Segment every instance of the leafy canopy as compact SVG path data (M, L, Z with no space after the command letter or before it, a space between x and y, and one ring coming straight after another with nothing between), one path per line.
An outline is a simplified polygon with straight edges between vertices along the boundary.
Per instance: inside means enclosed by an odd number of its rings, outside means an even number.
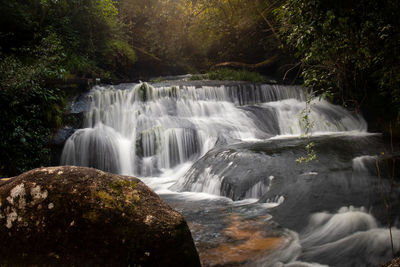
M281 33L289 47L293 49L302 66L302 74L305 86L314 90L331 94L339 101L357 110L362 109L367 117L372 117L379 112L381 117L400 120L400 21L398 17L400 10L400 2L396 0L386 0L378 1L370 0L350 1L296 0L287 0L285 4L276 11L278 18L282 24Z

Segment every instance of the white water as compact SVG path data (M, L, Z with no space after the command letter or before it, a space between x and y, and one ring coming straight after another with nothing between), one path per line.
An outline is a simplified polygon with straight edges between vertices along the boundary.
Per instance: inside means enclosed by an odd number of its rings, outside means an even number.
M265 173L263 180L253 183L245 193L245 200L233 202L229 198L220 197L222 184L226 171L236 169L234 158L239 156L238 152L220 153L219 157L225 157L229 163L222 169L214 170L212 163L198 175L196 182L190 185L190 192L177 193L174 189L195 171L191 167L199 159L216 146L242 142L289 139L304 134L304 128L300 119L302 111L305 107L305 95L299 87L261 85L204 87L182 86L176 88L160 87L154 88L146 84L136 84L127 89L121 90L111 87L96 87L89 93L90 105L84 121L85 128L77 131L67 140L62 155L61 164L93 167L116 173L139 176L159 194L172 195L183 202L190 200L197 201L221 201L233 206L247 205L255 202L270 190L275 181L274 174ZM277 266L325 266L320 259L328 258L327 262L341 267L341 262L335 262L335 257L346 260L353 259L352 253L358 253L367 260L360 263L360 256L354 259L354 265L382 263L389 257L388 234L386 229L380 228L374 217L362 208L341 208L337 213L321 212L312 214L309 224L300 234L290 231L292 237L285 246L268 256L258 260L260 266L265 266L265 262L275 262ZM333 105L323 100L313 100L311 108L310 119L313 123L313 136L369 135L366 131L367 126L362 117L352 114L341 107ZM270 209L283 203L286 196L278 194L257 205L259 209ZM362 173L366 170L365 163L373 156L361 156L353 159L352 165L355 173ZM319 172L311 170L301 173L302 177L315 179L319 178ZM400 240L400 230L393 229L394 237ZM263 123L258 112L262 115L271 119ZM400 250L398 242L394 245ZM342 251L339 256L336 251ZM257 107L256 111L251 109Z
M160 174L181 164L194 161L202 156L219 142L233 142L240 140L259 140L276 136L277 131L279 135L294 134L301 135L305 131L299 120L300 113L305 106L305 95L300 87L270 85L220 86L216 87L208 86L197 88L192 86L170 87L153 87L145 83L132 85L130 89L119 90L108 87L96 87L89 93L90 106L84 120L85 128L77 131L66 142L61 159L61 165L74 165L95 167L100 169L117 173L147 177L160 176ZM323 100L319 101L315 100L312 105L311 118L314 122L313 131L318 132L366 131L366 123L362 118L351 114L339 106L335 106ZM274 117L279 126L261 125L250 111L239 107L246 104L256 104ZM218 181L221 177L212 184L204 186L202 191L217 194ZM255 188L254 192L261 190Z
M353 170L357 172L361 172L363 173L367 171L367 169L366 164L369 162L375 162L378 158L377 156L363 155L365 156L360 156L353 159L352 164Z
M378 227L378 224L373 216L368 213L362 208L355 208L351 206L341 208L335 213L322 212L313 214L307 227L302 233L298 234L294 232L288 231L287 234L292 241L280 247L280 249L260 260L259 266L311 267L328 266L378 266L384 262L391 258L391 252L389 234L388 229ZM392 229L395 252L400 249L400 229Z
M311 101L311 107L310 114L307 114L309 122L313 125L310 129L310 133L329 133L343 131L350 131L352 130L361 132L365 132L367 128L366 122L359 116L353 115L343 108L342 107L333 105L324 100L314 99L316 100ZM306 102L296 99L288 99L284 100L262 104L265 107L272 107L274 110L278 119L280 135L299 135L304 133L304 121L301 117L305 115L301 112L306 109Z
M391 258L390 236L388 228L379 228L376 219L362 208L346 207L342 207L336 214L325 213L318 213L313 215L307 230L301 235L300 240L304 251L302 258L309 260L312 259L324 258L324 261L337 266L343 265L356 266L378 266L384 262ZM392 229L394 251L400 251L400 230L396 228Z

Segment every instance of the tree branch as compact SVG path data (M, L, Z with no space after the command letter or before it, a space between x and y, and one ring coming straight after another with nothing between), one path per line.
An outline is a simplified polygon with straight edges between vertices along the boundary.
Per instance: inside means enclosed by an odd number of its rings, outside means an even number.
M132 45L132 49L133 48L138 51L160 62L162 61L162 60L156 56L151 54L143 49L144 48L140 48Z
M273 33L276 39L283 48L283 43L281 41L279 36L275 30L273 26L263 13L261 11L257 10L261 16L267 24Z
M265 67L270 65L276 61L274 60L278 57L276 56L274 56L271 58L255 64L251 64L240 62L233 62L235 61L229 62L224 62L214 65L214 67L240 67L248 69L256 69L261 67Z

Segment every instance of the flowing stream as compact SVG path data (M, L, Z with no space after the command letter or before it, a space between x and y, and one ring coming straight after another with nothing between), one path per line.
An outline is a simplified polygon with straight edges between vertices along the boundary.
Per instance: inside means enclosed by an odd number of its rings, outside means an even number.
M367 124L363 118L329 102L317 99L311 102L309 114L312 136L308 138L300 138L305 132L304 113L306 96L302 88L295 86L250 84L242 82L184 81L173 81L150 85L146 83L111 86L96 86L72 108L84 110L84 128L78 130L65 142L60 164L93 167L111 172L139 177L173 207L182 213L187 220L204 266L376 266L391 259L391 247L387 222L387 213L380 194L389 191L392 172L384 163L391 162L392 156L383 153L385 146L379 134L367 133ZM396 251L400 251L399 208L399 186L390 195L392 207L391 211L393 244ZM314 143L318 159L307 164L296 164L296 160L305 154L305 146L310 142ZM377 171L376 164L382 167Z

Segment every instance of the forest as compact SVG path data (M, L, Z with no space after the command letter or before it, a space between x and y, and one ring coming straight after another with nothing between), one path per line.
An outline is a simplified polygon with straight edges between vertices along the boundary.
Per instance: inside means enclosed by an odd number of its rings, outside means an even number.
M11 176L44 164L49 161L49 141L54 133L63 123L68 92L59 85L75 79L100 78L106 81L149 79L153 77L190 73L194 74L217 70L223 73L228 68L257 72L280 82L290 84L302 84L316 95L326 97L339 104L363 114L369 120L371 131L381 131L398 136L399 132L398 124L400 117L400 28L398 16L400 2L393 0L375 1L369 0L355 1L283 0L272 1L210 0L28 0L11 1L1 0L0 5L3 14L0 18L0 78L1 90L0 129L2 136L0 143L0 176Z
M0 266L323 266L342 267L365 266L397 266L400 261L400 149L400 0L327 1L323 0L0 0L0 254Z

